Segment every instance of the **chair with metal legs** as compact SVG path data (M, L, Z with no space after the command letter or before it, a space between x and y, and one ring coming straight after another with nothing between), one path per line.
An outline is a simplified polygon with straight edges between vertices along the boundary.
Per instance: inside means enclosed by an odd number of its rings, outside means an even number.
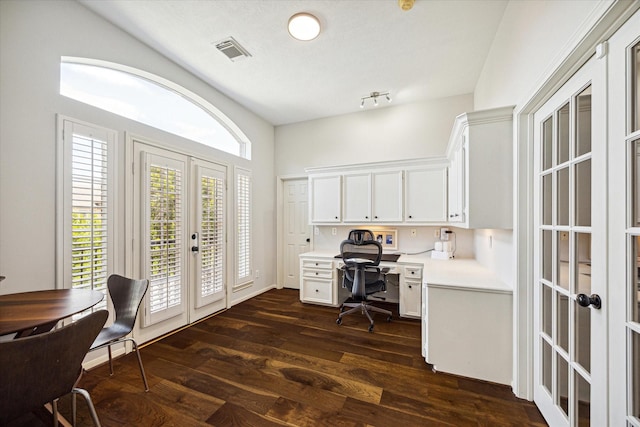
M107 285L115 313L115 321L111 326L103 328L98 335L90 349L92 351L102 348L107 347L108 351L110 370L110 375L114 375L111 346L115 344L130 341L137 356L139 366L142 378L144 383L145 391L149 391L148 384L137 343L133 338L127 336L132 332L140 305L149 285L149 280L136 280L113 274L108 278Z
M52 402L54 425L58 426L57 399L73 392L73 420L75 426L75 394L81 394L86 401L94 424L99 427L100 423L89 393L85 390L75 387L82 373L82 363L90 346L107 320L108 314L107 310L100 310L86 316L62 328L45 333L7 341L0 342L0 426L40 408L47 403Z

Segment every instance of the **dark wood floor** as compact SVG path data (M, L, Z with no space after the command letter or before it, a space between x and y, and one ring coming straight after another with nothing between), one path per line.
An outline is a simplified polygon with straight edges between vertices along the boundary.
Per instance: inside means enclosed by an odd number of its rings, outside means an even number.
M103 426L368 426L546 426L535 404L515 398L509 387L441 373L433 373L420 354L420 321L396 318L388 324L382 315L376 315L375 333L368 333L366 318L358 314L345 317L342 326L335 325L338 309L300 304L297 290L272 290L186 329L145 347L141 351L150 386L150 392L144 392L134 353L118 359L115 364L116 375L109 377L106 364L83 375L80 385L90 392ZM78 399L79 426L92 425L84 403ZM70 419L68 396L59 403L61 412ZM36 415L27 422L15 425L36 425Z

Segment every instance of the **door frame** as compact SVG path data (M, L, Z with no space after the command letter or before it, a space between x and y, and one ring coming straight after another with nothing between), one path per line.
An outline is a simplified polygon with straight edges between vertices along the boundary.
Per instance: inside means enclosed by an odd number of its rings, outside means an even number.
M513 391L516 396L533 401L533 352L534 322L533 303L534 231L534 222L530 207L533 205L534 117L535 112L583 66L594 53L598 56L606 56L606 44L602 44L640 8L640 2L617 1L613 3L603 2L598 4L592 13L575 34L560 55L563 59L555 69L545 75L541 84L535 88L525 102L517 106L514 112L514 148L513 152L514 172L514 275L514 341Z
M276 289L284 289L284 279L285 271L284 264L285 260L284 229L284 212L283 208L284 198L284 188L285 182L291 180L308 179L308 174L294 174L290 175L281 175L276 178L276 208L277 228L276 232L277 240L277 264ZM310 236L310 249L313 248L314 242L314 233L312 232ZM309 226L313 228L313 224L309 223Z

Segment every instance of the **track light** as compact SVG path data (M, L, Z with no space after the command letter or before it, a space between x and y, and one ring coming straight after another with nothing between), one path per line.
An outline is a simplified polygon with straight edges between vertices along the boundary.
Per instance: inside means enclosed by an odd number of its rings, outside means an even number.
M365 101L372 98L374 106L378 107L378 97L385 97L386 101L390 103L392 100L390 96L389 92L371 92L369 96L363 97L362 96L361 101L360 108L364 108L365 104Z

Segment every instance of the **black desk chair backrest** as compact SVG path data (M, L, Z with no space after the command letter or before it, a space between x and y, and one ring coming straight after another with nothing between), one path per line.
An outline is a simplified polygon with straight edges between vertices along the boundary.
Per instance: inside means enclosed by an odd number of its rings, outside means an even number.
M108 314L107 310L100 310L84 317L62 328L49 332L22 338L0 342L0 425L39 408L49 402L54 402L54 417L57 417L55 402L60 397L72 392L82 394L87 400L95 424L99 425L90 397L86 391L74 387L82 372L82 362L92 343L107 320Z
M373 331L374 323L369 311L382 313L388 315L387 320L391 321L391 312L373 306L367 303L367 296L379 292L386 290L386 278L379 267L383 250L382 245L374 237L373 233L368 230L352 230L349 234L349 238L341 242L340 249L344 264L343 271L343 286L350 290L353 302L346 302L342 305L340 314L336 322L341 325L343 316L360 310L370 321L369 332ZM344 311L348 306L352 310Z
M132 332L142 300L149 287L149 281L145 279L141 280L130 279L113 273L108 279L107 284L108 289L115 312L115 322L110 326L102 329L97 337L91 347L91 351L106 347L108 348L108 352L110 368L110 374L113 375L113 365L111 349L111 345L121 342L131 341L138 360L138 362L145 388L145 391L149 391L148 383L146 377L137 343L133 338L129 338L126 336Z

